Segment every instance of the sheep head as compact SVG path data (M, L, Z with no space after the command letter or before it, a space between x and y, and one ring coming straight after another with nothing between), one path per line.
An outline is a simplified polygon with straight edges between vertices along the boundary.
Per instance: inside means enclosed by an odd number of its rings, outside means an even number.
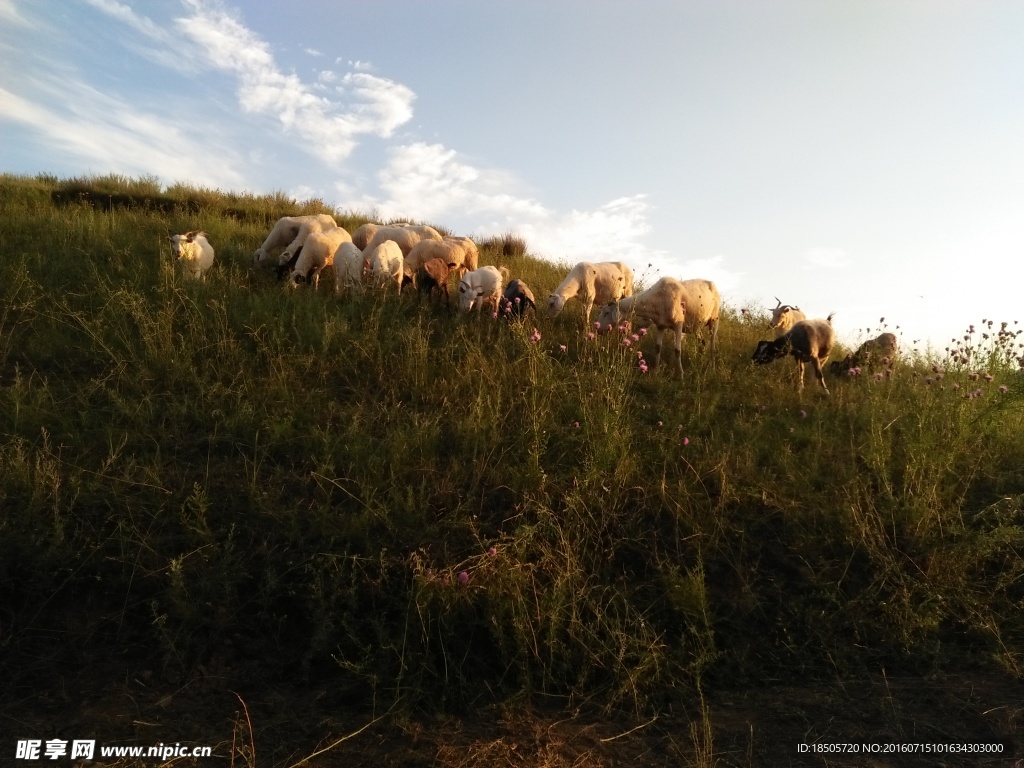
M791 344L790 340L787 336L783 336L773 341L763 340L758 343L751 360L753 363L762 364L767 364L790 353L791 349Z
M566 298L558 294L550 294L547 300L547 309L549 317L554 317L558 315L563 308L566 302Z

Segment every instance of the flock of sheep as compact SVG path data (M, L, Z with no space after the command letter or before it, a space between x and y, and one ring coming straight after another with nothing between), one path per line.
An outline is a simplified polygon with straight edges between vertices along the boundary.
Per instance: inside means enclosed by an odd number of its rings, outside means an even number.
M449 279L453 273L459 276L458 305L462 311L482 310L487 304L495 316L500 312L521 317L529 309L537 310L534 294L522 279L512 279L507 267L479 266L478 248L470 238L444 236L431 226L406 224L381 225L366 223L351 235L327 214L281 217L253 257L255 264L272 263L272 251L283 247L277 260L278 278L286 277L293 288L305 282L318 287L320 273L327 267L333 267L336 293L361 291L367 281L380 286L394 286L399 296L405 283L432 297L435 292L450 304ZM549 316L555 317L571 298L582 301L588 326L595 303L602 306L595 326L600 330L619 326L627 317L640 326L653 326L657 331L653 366L659 361L665 331L674 331L677 369L681 377L683 333L710 330L712 365L716 351L721 298L715 283L704 279L678 280L666 276L635 295L633 271L622 262L578 263L545 302ZM823 369L835 341L830 317L810 320L797 308L778 301L770 322L777 338L759 343L751 360L763 364L790 354L797 360L799 374L798 389L802 389L805 364L812 363L816 377L827 394ZM214 250L202 231L169 236L173 253L188 275L201 280L214 261ZM897 339L889 332L866 342L844 361L831 363L831 372L839 373L878 361L891 362L897 353Z

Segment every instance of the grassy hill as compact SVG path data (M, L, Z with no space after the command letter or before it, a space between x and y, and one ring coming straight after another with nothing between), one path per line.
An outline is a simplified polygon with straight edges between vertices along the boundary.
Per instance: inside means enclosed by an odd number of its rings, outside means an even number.
M1024 384L1020 373L1021 331L1014 318L977 319L944 359L901 358L888 374L829 379L830 397L810 382L800 396L791 360L765 368L748 364L767 319L756 312L727 312L716 365L688 338L682 383L664 370L640 371L638 353L651 357L651 337L588 336L578 306L522 324L461 315L410 296L335 298L329 274L318 292L292 291L252 264L251 255L279 215L328 212L351 231L367 217L277 195L258 197L113 177L72 180L4 175L0 179L0 669L15 738L60 736L72 722L120 744L238 737L218 752L257 765L291 765L327 737L304 732L274 753L237 706L259 700L264 723L280 723L301 699L307 728L349 712L352 722L392 723L411 745L422 722L446 723L451 740L430 742L431 764L461 765L451 720L592 717L591 723L622 724L594 741L590 762L537 749L516 757L481 735L472 765L602 765L643 753L644 723L675 723L652 749L672 764L757 764L760 748L801 765L793 744L813 726L821 736L859 694L824 696L798 721L757 719L731 724L728 701L754 694L789 702L810 690L886 690L863 704L885 732L911 740L887 682L939 680L935 689L912 689L900 707L940 707L944 717L918 723L920 737L1021 741L1021 701L983 718L1024 670ZM112 679L152 702L188 690L195 721L154 737L110 701L88 713ZM520 253L513 238L482 240L481 262L503 264L544 297L569 269ZM188 281L171 261L166 234L201 227L218 257L205 283ZM940 706L934 694L965 674L984 676L994 697Z

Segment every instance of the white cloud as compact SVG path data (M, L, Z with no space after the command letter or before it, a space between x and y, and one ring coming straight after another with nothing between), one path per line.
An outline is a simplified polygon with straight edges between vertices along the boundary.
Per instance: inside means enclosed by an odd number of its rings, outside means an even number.
M803 258L805 265L805 269L823 268L828 269L843 269L850 266L851 262L847 253L844 249L838 248L830 248L819 247L809 249L804 253Z
M377 174L383 197L366 196L349 200L348 205L355 209L376 210L381 218L404 217L439 222L457 218L478 235L499 234L511 230L525 237L533 253L555 260L623 260L638 268L665 255L647 248L643 241L650 230L648 218L649 204L643 194L618 198L593 210L560 212L548 208L528 195L516 192L522 185L514 175L499 170L479 168L459 158L456 152L441 145L421 143L392 147L388 164Z
M321 57L325 54L315 49L306 47L302 49L309 55L315 57Z

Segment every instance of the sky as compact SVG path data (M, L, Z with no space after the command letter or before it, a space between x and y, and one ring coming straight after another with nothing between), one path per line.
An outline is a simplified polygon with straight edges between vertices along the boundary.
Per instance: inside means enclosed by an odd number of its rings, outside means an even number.
M1021 320L1024 253L1024 4L1018 0L631 0L290 0L288 4L266 0L0 0L0 172L67 177L116 173L231 190L320 198L338 208L431 222L473 237L517 231L535 254L559 262L623 260L648 284L660 276L713 279L732 309L798 305L811 318L833 313L836 332L848 344L898 326L904 345L941 349L973 323Z

